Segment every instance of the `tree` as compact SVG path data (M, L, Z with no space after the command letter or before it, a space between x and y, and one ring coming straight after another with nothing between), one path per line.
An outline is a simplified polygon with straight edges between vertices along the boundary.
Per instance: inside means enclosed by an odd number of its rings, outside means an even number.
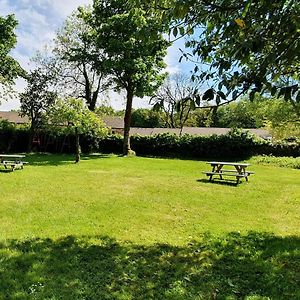
M47 75L42 73L40 69L36 69L27 76L27 87L24 92L20 94L21 111L23 115L27 115L31 121L28 147L28 151L31 151L32 143L36 131L43 123L44 118L44 114L49 110L51 106L54 102L58 94L50 90L51 82L51 78Z
M110 75L116 90L126 90L126 107L124 121L124 131L123 154L127 155L131 152L129 136L133 98L135 96L140 97L151 96L155 90L159 87L166 75L161 72L165 65L163 59L166 54L166 50L169 44L163 37L163 33L167 25L163 23L141 5L139 7L132 5L131 1L123 0L94 0L94 8L92 14L82 14L93 29L90 35L91 39L101 56L94 56L94 67L102 69L105 68L107 73Z
M164 121L163 114L159 112L155 111L151 109L139 108L140 109L133 110L132 114L131 123L131 127L152 128L156 128L163 127L165 126Z
M84 99L89 109L94 112L96 106L99 94L107 89L107 81L99 65L97 69L93 68L90 59L95 51L93 44L85 37L85 33L91 30L90 26L79 17L79 11L74 11L66 20L63 26L58 32L54 41L54 46L50 54L48 49L42 53L40 51L34 59L40 66L56 80L56 88L58 93L62 96L80 98ZM89 11L89 6L81 9Z
M78 99L71 98L66 100L57 100L47 114L47 120L48 126L57 132L68 135L69 134L75 135L76 145L76 150L75 163L78 163L80 160L81 151L80 142L80 135L85 134L91 134L98 137L106 135L108 131L101 119L94 113L89 110L83 103L82 100Z
M23 76L25 72L20 66L18 62L9 55L10 51L14 48L17 40L14 31L18 23L13 15L9 15L6 17L0 17L0 87L3 91L0 97L5 96L5 90L10 87L13 82L15 78L21 75Z
M186 34L192 37L186 42L186 46L191 49L192 53L184 53L182 57L196 59L201 65L208 65L204 71L199 66L195 66L195 76L204 80L216 81L209 93L209 99L214 99L218 104L236 100L240 95L249 92L252 100L256 92L263 94L268 92L274 95L282 96L293 103L300 101L299 79L300 67L300 29L300 2L293 0L256 1L250 0L188 0L184 1L174 0L151 0L147 3L160 12L163 17L173 19L173 35L177 38ZM279 84L283 79L288 79L285 86Z
M153 103L153 110L163 110L165 117L165 123L167 127L174 128L178 127L182 129L186 123L189 117L191 112L195 109L194 97L198 92L198 86L196 82L191 81L189 77L185 75L181 74L175 74L175 75L168 77L162 86L158 91L151 99L150 103Z

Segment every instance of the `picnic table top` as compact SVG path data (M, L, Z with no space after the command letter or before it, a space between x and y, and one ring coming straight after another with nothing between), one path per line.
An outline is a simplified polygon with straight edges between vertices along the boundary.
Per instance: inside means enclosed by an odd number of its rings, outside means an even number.
M25 158L25 155L13 154L0 154L0 158Z
M251 165L247 163L229 162L225 162L209 161L211 162L207 162L207 164L214 165L222 165L237 166L247 166Z

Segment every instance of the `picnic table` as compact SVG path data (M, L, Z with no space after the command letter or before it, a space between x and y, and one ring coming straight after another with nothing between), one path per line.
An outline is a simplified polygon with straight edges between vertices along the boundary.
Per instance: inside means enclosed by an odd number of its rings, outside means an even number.
M23 169L23 167L25 163L23 160L24 157L25 159L25 155L13 154L0 154L0 164L4 166L5 168L6 169L10 167L12 171L17 168Z
M209 181L212 181L214 176L216 176L220 179L223 180L223 176L232 176L236 177L236 183L238 184L241 178L245 178L247 182L248 180L248 176L255 173L253 172L247 171L246 169L250 164L246 163L230 162L224 162L210 161L212 162L207 162L207 164L211 164L212 170L203 172L204 173L208 176L209 176ZM230 166L235 168L229 169L222 168L225 166Z

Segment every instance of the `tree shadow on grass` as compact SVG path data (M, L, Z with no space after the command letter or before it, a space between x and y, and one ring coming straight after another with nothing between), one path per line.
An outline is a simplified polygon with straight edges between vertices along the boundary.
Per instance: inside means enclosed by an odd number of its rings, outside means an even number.
M70 164L74 164L75 162L75 155L69 154L49 154L45 153L41 154L35 154L37 153L33 154L27 154L26 157L26 161L30 164L28 165L37 166L56 166ZM82 155L81 157L81 161L85 161L89 160L100 159L108 158L112 157L112 155L106 154L92 154L90 155Z
M215 237L207 234L185 246L180 247L159 244L148 246L120 243L108 237L95 236L91 237L67 237L56 240L47 239L15 240L8 240L0 245L0 299L7 299L254 299L300 299L300 280L299 276L300 262L300 239L296 237L278 237L270 234L253 232L246 235L233 233L220 237Z

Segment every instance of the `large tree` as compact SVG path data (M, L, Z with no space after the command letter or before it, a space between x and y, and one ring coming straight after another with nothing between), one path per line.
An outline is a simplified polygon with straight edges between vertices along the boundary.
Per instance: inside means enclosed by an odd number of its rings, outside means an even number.
M94 55L94 67L103 70L104 67L109 75L110 75L116 90L125 90L126 94L126 107L124 121L124 135L123 152L125 156L131 152L129 136L131 119L132 105L134 96L140 97L151 96L155 90L159 87L165 76L161 71L165 67L164 58L169 43L164 39L163 34L167 26L141 5L137 7L127 0L94 0L93 12L89 15L85 14L85 18L93 29L89 34L100 54L100 58Z
M93 44L86 38L85 33L90 31L90 26L79 17L79 12L77 9L67 18L62 27L58 32L54 40L54 44L52 49L46 48L44 52L39 52L34 59L40 66L56 80L56 90L61 96L68 97L72 97L84 99L89 109L94 112L99 95L107 88L107 81L100 67L96 69L92 68L91 57L95 51ZM90 7L85 7L80 9L90 11Z
M15 29L18 23L13 15L9 15L6 17L0 17L0 96L1 94L1 90L13 83L14 79L19 76L24 74L24 70L20 66L18 62L10 55L11 50L15 47L17 39L16 38Z

